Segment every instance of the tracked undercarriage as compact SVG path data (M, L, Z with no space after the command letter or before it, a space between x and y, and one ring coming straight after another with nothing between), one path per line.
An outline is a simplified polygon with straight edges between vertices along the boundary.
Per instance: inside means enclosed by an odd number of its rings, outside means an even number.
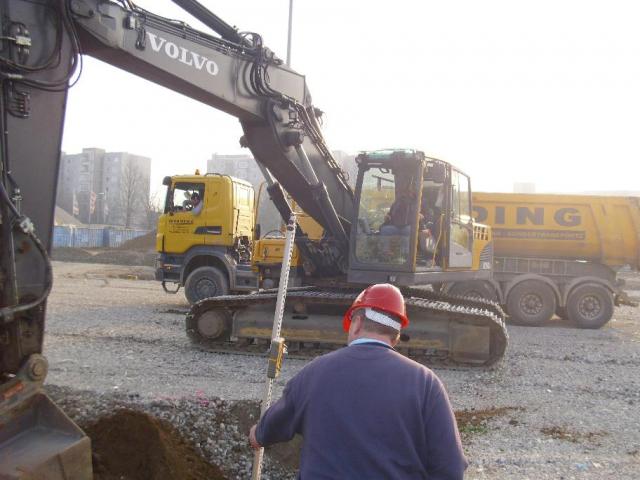
M403 290L411 323L404 333L399 350L420 361L445 361L468 365L485 366L492 365L503 357L508 341L503 312L496 303L478 299L446 296L418 288L407 288ZM256 294L226 296L206 299L193 305L186 319L187 332L192 341L207 348L238 351L257 352L271 337L276 297L276 291L264 291ZM356 290L336 290L305 287L290 290L287 295L282 333L295 353L309 356L345 345L346 335L342 329L342 316L358 294Z

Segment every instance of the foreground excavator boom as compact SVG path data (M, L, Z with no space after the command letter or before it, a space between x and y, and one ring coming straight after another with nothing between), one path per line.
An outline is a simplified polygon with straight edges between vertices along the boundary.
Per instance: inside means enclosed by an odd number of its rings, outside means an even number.
M243 132L241 143L250 149L268 181L270 195L284 219L290 216L285 191L327 232L320 241L311 240L298 228L296 243L305 261L306 287L296 293L298 319L307 318L310 323L298 323L292 338L305 342L338 342L335 319L356 290L367 284L368 274L404 287L414 318L409 347L476 364L491 364L503 356L507 338L501 311L495 304L467 299L443 299L432 293L416 289L411 285L489 277L491 268L473 260L475 246L490 239L487 231L478 232L469 215L469 179L447 164L431 161L418 151L400 150L363 156L355 193L325 143L320 127L321 111L313 106L305 77L290 69L265 46L260 34L239 32L194 0L174 1L213 30L209 34L139 8L131 0L0 0L3 30L0 42L0 222L0 459L0 478L91 478L89 441L40 390L48 368L42 353L46 300L53 279L47 253L50 249L57 177L67 92L80 70L82 55L89 55L239 118ZM274 308L269 292L249 297L236 309L237 298L222 297L197 303L188 317L187 330L215 332L210 342L261 338L261 310ZM410 192L407 224L387 235L373 213L378 191L390 201L404 191ZM418 253L422 200L439 191L442 195L432 201L438 212L439 235L433 251ZM394 260L389 264L373 256L376 251ZM330 289L313 288L315 281L329 283ZM327 332L330 338L322 339L317 332Z

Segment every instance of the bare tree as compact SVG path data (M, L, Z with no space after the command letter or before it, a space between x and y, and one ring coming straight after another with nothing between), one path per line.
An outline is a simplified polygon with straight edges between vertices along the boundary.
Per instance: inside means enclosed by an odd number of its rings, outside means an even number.
M148 200L146 203L146 221L148 230L153 230L157 228L158 219L162 211L160 204L159 195L157 190L150 195Z
M122 172L120 194L119 205L124 223L125 228L130 228L137 213L144 214L147 202L144 195L145 189L144 181L145 177L137 166L133 162L129 161L123 165Z

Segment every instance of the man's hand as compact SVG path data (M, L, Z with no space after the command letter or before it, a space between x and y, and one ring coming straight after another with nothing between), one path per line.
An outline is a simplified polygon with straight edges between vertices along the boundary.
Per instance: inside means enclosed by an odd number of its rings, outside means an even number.
M259 444L256 437L256 430L257 424L256 424L251 427L251 428L249 432L249 442L252 448L257 449L255 450L262 448L262 445Z

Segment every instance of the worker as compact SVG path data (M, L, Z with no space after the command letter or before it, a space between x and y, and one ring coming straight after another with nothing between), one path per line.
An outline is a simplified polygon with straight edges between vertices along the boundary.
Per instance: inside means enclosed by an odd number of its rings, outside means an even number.
M315 359L307 365L286 384L282 397L266 411L258 423L249 431L249 442L254 449L289 440L297 433L303 436L299 479L402 479L461 480L467 465L452 409L443 385L432 371L395 351L401 329L409 324L402 295L396 287L388 284L376 284L360 293L343 318L343 329L348 332L348 346Z
M389 212L385 216L383 224L381 225L380 232L381 235L409 235L411 230L411 213L413 200L410 194L403 193L398 196L390 207Z
M202 210L203 206L203 204L201 200L199 192L195 191L194 191L191 196L191 204L192 208L191 209L192 214L196 216L200 214Z

